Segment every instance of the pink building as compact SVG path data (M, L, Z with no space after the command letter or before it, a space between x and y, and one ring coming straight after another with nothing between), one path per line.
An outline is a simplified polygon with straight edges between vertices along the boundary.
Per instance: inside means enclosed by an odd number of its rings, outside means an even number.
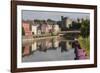
M46 24L42 24L41 29L42 33L48 33L49 32L48 27L48 25Z
M53 26L48 24L48 28L49 32L52 32L53 28L51 27Z
M32 32L30 28L30 23L27 21L22 21L22 27L24 28L25 36L31 36L32 34Z

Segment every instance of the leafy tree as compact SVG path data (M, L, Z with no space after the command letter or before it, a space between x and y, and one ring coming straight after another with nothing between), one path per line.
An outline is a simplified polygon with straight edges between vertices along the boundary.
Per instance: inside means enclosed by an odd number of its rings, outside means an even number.
M81 26L81 24L73 21L72 23L72 27L69 27L73 29L71 30L80 30Z
M81 34L83 38L84 36L84 38L89 36L90 30L90 22L87 18L86 20L83 20L81 24Z

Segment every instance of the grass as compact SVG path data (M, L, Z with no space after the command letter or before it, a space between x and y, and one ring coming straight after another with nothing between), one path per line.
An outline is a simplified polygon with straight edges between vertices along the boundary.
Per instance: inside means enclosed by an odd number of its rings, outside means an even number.
M81 47L86 49L86 51L89 58L90 52L90 37L83 38L81 35L78 39L78 43L79 42Z

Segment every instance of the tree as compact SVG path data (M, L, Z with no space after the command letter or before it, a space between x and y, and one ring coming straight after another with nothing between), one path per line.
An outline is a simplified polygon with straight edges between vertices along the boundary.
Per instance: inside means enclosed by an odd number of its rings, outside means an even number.
M86 20L83 20L81 24L81 34L83 38L84 36L84 38L89 36L90 30L90 22L87 18Z
M81 26L81 24L73 21L72 24L72 28L71 26L72 30L80 30Z

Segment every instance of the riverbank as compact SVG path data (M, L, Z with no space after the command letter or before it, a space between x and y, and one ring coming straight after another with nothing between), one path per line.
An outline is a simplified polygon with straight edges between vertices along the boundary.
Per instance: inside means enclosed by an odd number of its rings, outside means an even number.
M83 49L84 48L85 48L88 58L90 57L90 37L84 38L80 36L78 39L78 41Z

